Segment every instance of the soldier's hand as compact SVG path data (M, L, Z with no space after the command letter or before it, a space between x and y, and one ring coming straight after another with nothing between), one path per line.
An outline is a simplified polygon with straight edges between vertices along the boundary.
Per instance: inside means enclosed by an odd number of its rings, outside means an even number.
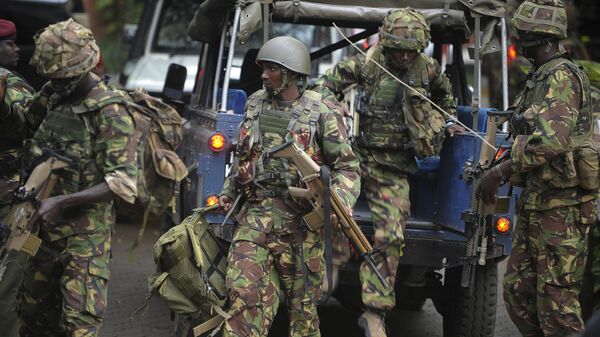
M56 196L41 200L40 205L36 213L31 220L29 224L29 228L32 228L38 221L50 222L55 219L61 214L63 210L62 201L64 196Z
M229 196L225 195L221 195L219 198L219 205L222 211L226 213L233 207L233 201Z
M330 216L330 220L332 225L334 229L339 230L341 229L341 224L336 214L332 212ZM353 210L351 209L345 208L346 211L349 216L352 217L353 215Z
M502 179L499 175L497 170L491 169L493 170L487 170L484 174L480 179L476 191L476 198L481 200L484 204L492 204L496 202L498 187L502 182Z
M454 137L455 134L461 134L465 133L466 129L462 126L458 124L450 124L446 129L446 131L448 135L450 138Z

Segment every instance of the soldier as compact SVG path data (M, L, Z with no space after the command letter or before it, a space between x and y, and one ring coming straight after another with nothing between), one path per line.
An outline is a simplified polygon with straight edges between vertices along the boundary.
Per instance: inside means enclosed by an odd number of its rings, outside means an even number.
M26 137L30 137L35 126L31 124L32 120L26 112L31 103L35 90L22 78L9 70L16 67L19 58L18 54L20 50L15 43L17 31L13 22L0 19L0 179L6 186L6 193L15 188L19 180L19 163L21 155L22 142ZM18 337L18 318L15 312L18 288L21 282L24 267L27 259L26 254L14 251L10 251L7 259L6 270L0 282L0 329L6 337ZM12 199L10 194L0 195L0 222L4 219L8 213Z
M242 196L243 204L236 218L238 223L229 252L227 278L231 306L229 310L230 318L225 321L224 336L266 336L277 310L280 288L286 299L290 324L289 336L320 336L316 302L320 297L324 270L322 232L308 229L299 219L311 210L304 202L291 197L288 192L288 186L301 186L297 170L288 160L268 157L268 150L291 139L319 164L328 164L331 170L332 192L337 194L348 209L352 208L359 194L358 162L335 114L321 100L321 94L303 88L310 71L310 56L305 44L291 37L276 37L266 42L259 51L256 61L263 69L261 76L264 88L250 96L246 105L244 120L241 124L236 155L237 163L225 183L220 199L223 210L229 211L237 194Z
M518 219L513 236L513 247L504 279L504 297L509 314L523 336L568 336L584 329L579 296L581 290L590 225L596 220L596 199L598 195L598 153L591 144L593 130L589 79L560 49L558 40L567 37L567 17L562 3L555 0L524 1L515 12L512 22L517 31L518 42L523 54L532 62L534 68L528 77L526 87L516 99L510 129L514 142L510 158L489 171L481 178L477 192L484 203L494 202L498 185L510 178L512 183L523 188L517 208Z
M429 26L421 13L409 8L392 11L386 16L379 33L380 42L370 48L366 56L360 55L339 63L325 74L319 83L337 95L343 95L343 90L353 84L357 84L367 93L361 101L368 106L356 107L360 114L360 123L353 147L361 163L362 184L372 213L375 228L374 247L383 252L376 261L377 267L391 288L385 289L365 262L360 266L360 277L362 285L362 300L367 309L359 318L359 324L365 331L366 335L374 337L385 336L384 313L395 307L395 297L393 287L404 243L403 230L410 211L408 174L417 172L415 150L405 146L411 143L410 135L411 129L420 126L406 122L404 113L406 109L425 111L440 121L441 137L444 135L444 118L428 103L378 68L371 60L375 60L399 78L430 98L451 115L455 115L456 105L449 80L441 71L438 62L422 53L430 39ZM450 136L465 131L462 127L453 123L451 118L447 118L445 130Z
M36 256L30 259L19 295L18 314L22 321L21 336L97 336L106 306L107 284L109 277L108 265L111 245L111 232L115 219L113 203L117 197L133 204L137 193L136 180L134 128L133 121L121 104L102 104L102 101L116 94L91 72L98 62L99 50L92 33L88 29L70 19L49 26L34 36L35 51L30 63L40 75L50 78L49 85L52 91L47 107L47 115L29 144L28 163L39 156L42 148L49 148L72 160L68 167L57 172L58 182L50 198L44 199L32 221L38 228L42 244Z

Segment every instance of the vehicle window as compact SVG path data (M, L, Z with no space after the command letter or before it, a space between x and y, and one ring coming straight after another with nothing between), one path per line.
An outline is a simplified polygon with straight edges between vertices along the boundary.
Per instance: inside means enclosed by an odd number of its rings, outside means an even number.
M173 52L189 54L194 54L198 53L201 47L201 43L192 39L187 33L187 28L188 24L192 19L195 12L199 4L198 0L165 0L163 9L158 23L153 45L153 51L174 53Z

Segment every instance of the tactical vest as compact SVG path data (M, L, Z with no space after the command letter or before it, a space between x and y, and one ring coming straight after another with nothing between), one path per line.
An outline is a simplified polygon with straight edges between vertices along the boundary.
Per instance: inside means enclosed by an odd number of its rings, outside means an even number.
M265 109L266 92L258 92L249 98L244 124L250 127L252 136L247 147L247 156L251 156L253 151L259 151L257 161L252 162L248 160L240 165L248 166L246 170L254 172L252 180L244 179L237 181L242 184L253 183L257 188L255 190L258 196L274 196L279 191L286 190L290 186L297 186L299 181L297 170L293 168L291 163L288 159L267 157L268 150L294 139L298 146L309 153L319 151L315 139L318 132L318 122L320 115L321 95L313 91L305 90L299 100L298 104L293 105L292 109L286 110Z
M570 149L565 153L552 159L551 161L532 171L520 179L511 179L515 184L528 187L542 186L546 189L561 188L571 188L580 187L587 190L597 189L599 184L598 177L600 163L598 159L598 152L592 140L593 126L593 120L590 96L590 82L580 69L568 59L559 57L544 64L528 79L525 90L517 99L516 104L519 108L512 117L510 125L512 136L523 135L532 135L539 111L535 109L535 102L542 102L549 89L546 84L548 76L554 73L558 67L565 66L578 78L582 93L582 100L575 126L571 135L572 144Z
M413 112L421 113L421 118L427 118L427 114L434 110L428 102L412 91L408 89L382 70L371 60L375 60L380 64L385 64L385 57L381 48L373 47L368 52L360 77L369 97L369 110L360 112L360 126L358 142L360 146L382 149L411 149L416 150L411 140L411 131L405 118L403 109L409 109ZM433 71L425 56L418 55L404 75L400 79L426 96L429 96L430 75ZM437 133L444 127L443 117L440 116L441 121L437 127ZM422 153L415 153L419 157Z

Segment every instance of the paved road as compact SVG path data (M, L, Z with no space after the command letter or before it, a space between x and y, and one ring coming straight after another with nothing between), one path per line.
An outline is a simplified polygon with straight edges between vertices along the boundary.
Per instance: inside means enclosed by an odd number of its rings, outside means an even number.
M111 262L111 278L109 290L109 304L104 324L100 332L100 337L172 337L174 329L169 309L158 297L152 299L144 314L131 318L130 315L145 302L148 276L154 272L155 267L152 256L152 246L160 234L156 226L149 226L140 246L132 253L130 248L137 234L137 226L123 224L117 226L113 247L113 258ZM435 309L432 302L428 300L423 310L418 312L404 311L397 311L389 316L388 323L394 336L411 337L442 337L442 318ZM326 337L361 337L362 335L356 323L358 314L345 309L333 300L320 308L322 335ZM508 317L500 293L497 314L495 337L512 337L520 335ZM286 336L286 319L278 319L270 336ZM505 265L502 264L498 274L503 275Z

